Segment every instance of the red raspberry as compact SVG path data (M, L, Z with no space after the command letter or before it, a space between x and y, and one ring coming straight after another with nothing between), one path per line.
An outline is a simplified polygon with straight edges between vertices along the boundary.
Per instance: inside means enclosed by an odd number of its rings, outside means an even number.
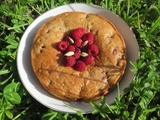
M68 45L69 44L65 41L60 41L58 44L58 49L61 51L65 51L67 49Z
M77 59L81 58L80 57L81 52L79 48L76 48L76 49L73 56Z
M68 41L69 37L67 34L63 39L64 41Z
M69 45L66 51L69 52L69 51L73 51L74 52L76 48L74 47L76 46L70 45Z
M88 46L88 51L86 52L90 55L94 56L94 57L98 55L99 51L98 46L96 44L92 44Z
M90 45L93 44L94 40L94 37L92 33L90 32L86 34L83 36L83 41L88 41L89 46Z
M69 46L70 44L70 43L68 39L69 39L69 36L65 36L63 39L63 41L67 42L68 44Z
M72 31L72 37L75 39L79 39L85 34L86 30L83 28L78 28Z
M75 39L74 46L79 47L81 46L83 41L81 39L77 39L76 41Z
M92 55L88 55L87 57L82 58L82 61L87 65L92 65L96 62L94 62L94 57Z
M74 66L75 70L82 72L83 71L86 69L86 64L82 61L78 60L75 64Z
M76 62L76 61L75 57L71 56L67 56L66 58L65 56L65 65L68 66L74 66Z

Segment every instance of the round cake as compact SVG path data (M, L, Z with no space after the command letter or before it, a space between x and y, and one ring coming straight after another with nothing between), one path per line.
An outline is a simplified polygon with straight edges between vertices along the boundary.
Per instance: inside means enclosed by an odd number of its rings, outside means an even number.
M31 52L31 61L34 72L40 82L45 89L55 97L67 101L84 101L86 102L99 99L103 96L109 93L110 90L116 86L117 82L119 82L124 74L126 66L126 48L125 43L123 38L112 23L108 20L96 14L89 14L81 12L66 12L51 18L40 27L36 34L34 38L32 47ZM91 34L93 37L87 38L87 42L82 39L82 34L80 40L75 37L80 36L81 32L84 36L84 34ZM75 58L75 52L68 51L68 49L72 50L71 45L74 49L79 49L81 57ZM87 52L91 49L96 50L97 54L89 57L93 59L86 60L85 58L91 55ZM95 47L89 47L88 50L82 48L87 46L97 46ZM85 59L86 64L81 64L83 59ZM90 38L93 38L94 43L89 41ZM77 30L81 31L78 33L72 33ZM65 48L65 53L60 47ZM66 58L69 62L66 66ZM68 41L63 40L68 37ZM80 41L76 45L74 43Z

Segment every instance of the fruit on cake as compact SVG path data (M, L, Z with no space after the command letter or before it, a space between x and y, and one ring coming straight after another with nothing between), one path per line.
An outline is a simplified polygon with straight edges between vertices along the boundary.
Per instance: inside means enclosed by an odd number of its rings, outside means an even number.
M40 82L45 89L55 97L67 101L83 101L87 102L89 101L96 100L109 93L110 90L116 86L117 82L119 82L124 74L126 65L126 48L125 43L122 37L113 24L108 20L96 14L89 14L81 12L65 12L51 18L40 27L35 36L33 41L33 45L31 51L31 61L34 72Z

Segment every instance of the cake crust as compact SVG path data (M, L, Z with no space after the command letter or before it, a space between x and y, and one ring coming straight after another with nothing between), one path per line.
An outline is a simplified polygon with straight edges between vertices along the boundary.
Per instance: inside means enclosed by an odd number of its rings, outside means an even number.
M81 12L66 12L61 14L60 14L51 18L40 27L36 34L34 38L32 47L31 52L31 62L33 70L38 79L45 89L50 93L56 97L63 100L68 101L83 101L88 102L86 101L96 100L105 95L119 82L124 74L126 66L126 48L125 43L122 37L115 27L111 22L104 18L96 14L89 14ZM85 28L87 31L91 31L95 38L95 42L99 48L99 55L95 59L95 65L88 65L86 70L82 72L76 71L72 67L68 67L64 66L64 57L62 53L57 49L57 44L62 40L64 36L69 34L73 29L80 28L78 27Z

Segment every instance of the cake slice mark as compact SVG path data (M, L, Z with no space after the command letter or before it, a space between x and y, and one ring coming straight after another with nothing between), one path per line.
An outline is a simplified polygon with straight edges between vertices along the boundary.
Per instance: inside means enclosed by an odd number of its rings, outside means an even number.
M46 71L50 71L51 73L49 74L52 74L52 72L55 72L59 74L60 72L60 76L56 76L59 78L60 78L62 74L70 75L74 76L78 78L89 79L93 81L96 81L101 82L107 84L107 83L100 80L99 79L89 78L76 75L67 73L66 72L62 72L57 70L54 70L42 69Z
M102 76L102 78L98 79L96 79L92 77L88 78L90 77L83 77L85 79L91 79L92 81L96 81L100 82L98 81L105 83L105 84L109 84L106 82L109 82L107 81L113 77L111 76L122 74L121 71L122 68L120 67L110 65L106 66L107 65L103 66L99 66L100 68L104 68L103 72L105 73L102 73L106 75ZM65 72L60 71L58 70L54 70L44 69L42 70L49 71L50 71L50 74L52 74L52 72L57 72L58 74L58 76L56 77L60 78L62 74L66 74L74 76L79 78L83 78L81 77L83 76L80 76L72 74Z
M110 65L99 65L98 67L102 68L105 70L101 72L103 72L103 75L105 72L107 79L109 79L109 76L113 76L116 75L121 74L121 72L124 68L118 66Z
M86 92L82 91L86 89L88 90L86 86L87 85L82 86L80 91L79 94L75 94L72 92L67 91L56 88L54 88L54 91L56 91L56 94L58 92L60 96L61 96L61 95L69 100L74 100L73 99L76 101L76 100L80 101L84 101L82 100L87 101L88 101L96 97L97 98L98 98L105 95L109 92L110 89L109 84L105 86L104 86L102 90L102 88L98 88L97 90L97 94L96 94L93 96L89 98L88 98L83 94ZM69 98L71 97L66 97L69 96L74 96L74 98L72 99ZM66 96L63 95L66 94L68 95ZM52 93L52 91L49 92Z
M121 70L121 67L114 65L96 65L96 67L98 67L111 70Z

